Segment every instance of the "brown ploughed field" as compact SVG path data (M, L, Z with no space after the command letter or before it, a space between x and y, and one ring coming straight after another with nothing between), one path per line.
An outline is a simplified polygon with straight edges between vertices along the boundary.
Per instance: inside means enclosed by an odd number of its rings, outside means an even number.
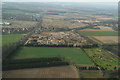
M73 66L62 66L58 67L52 67L40 68L26 69L12 70L7 71L3 71L3 78L79 78L79 75L76 68Z

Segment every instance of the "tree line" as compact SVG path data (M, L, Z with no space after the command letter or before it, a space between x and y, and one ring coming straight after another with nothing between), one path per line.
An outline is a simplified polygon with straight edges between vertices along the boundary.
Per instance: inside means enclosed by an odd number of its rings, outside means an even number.
M77 67L79 70L99 70L99 68L94 66L88 66L80 67L81 66Z
M58 57L52 57L50 58L44 58L30 59L23 59L13 60L7 59L3 61L2 68L4 70L21 69L30 68L35 68L46 67L59 66L68 65L70 64L66 61L65 61L62 59Z
M39 44L35 43L37 44L33 43L35 44L27 44L24 46L31 47L74 47L87 48L95 48L99 46L97 44L93 44L83 45L76 45L76 46L73 44L68 44L70 45L66 44Z

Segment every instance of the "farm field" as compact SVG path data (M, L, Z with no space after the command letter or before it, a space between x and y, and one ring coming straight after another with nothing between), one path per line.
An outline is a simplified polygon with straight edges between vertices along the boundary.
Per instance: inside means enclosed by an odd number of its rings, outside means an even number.
M11 44L16 42L20 40L25 34L5 34L1 36L0 34L0 38L2 38L2 44L0 44L1 45L3 46Z
M99 30L106 31L115 31L111 28L113 27L101 26L95 26L101 29Z
M107 78L107 76L102 77L104 76L103 75L102 71L98 70L80 70L79 73L81 78Z
M118 42L118 36L93 36L91 37L90 35L90 39L91 39L98 42L99 44L99 42L105 44L117 44Z
M25 14L25 12L17 10L7 10L2 12L4 13L2 14Z
M88 28L80 30L81 31L103 31L100 29L91 29Z
M9 58L14 59L19 59L32 58L36 58L47 57L62 56L63 56L71 60L76 64L81 64L85 65L83 64L93 65L93 63L85 53L79 48L63 48L53 47L55 48L49 47L22 47L20 48Z
M53 27L66 28L72 28L83 27L87 26L87 24L81 23L72 23L71 21L67 21L63 19L54 20L52 19L47 18L43 20L43 26L50 27L52 26Z
M116 67L117 70L118 68L118 63L119 59L118 61L118 57L115 56L110 53L109 53L106 51L102 49L97 48L94 48L90 49L84 49L87 54L92 58L95 63L99 65L105 69L106 69L110 70L108 69L112 70ZM120 63L120 62L119 62L119 63Z
M80 78L103 78L101 79L108 78L113 78L114 74L116 78L118 78L118 75L115 75L116 72L112 71L114 72L110 71L105 71L104 73L100 70L80 70L79 72Z
M118 32L116 31L79 31L79 34L81 34L85 36L118 36Z
M26 69L13 70L5 71L3 71L3 78L79 78L78 72L77 71L75 67L73 66L61 66L59 67L55 67L41 68Z

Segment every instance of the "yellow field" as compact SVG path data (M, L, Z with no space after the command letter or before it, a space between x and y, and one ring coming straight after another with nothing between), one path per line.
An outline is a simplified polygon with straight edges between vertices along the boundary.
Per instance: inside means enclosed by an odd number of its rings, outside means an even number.
M105 44L117 44L118 42L118 36L93 36L94 39L99 41Z

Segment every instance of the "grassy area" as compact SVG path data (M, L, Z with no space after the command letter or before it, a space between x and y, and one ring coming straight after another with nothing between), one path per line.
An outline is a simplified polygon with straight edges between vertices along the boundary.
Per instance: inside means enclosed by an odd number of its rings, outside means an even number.
M118 32L116 31L79 31L79 33L85 36L118 36Z
M118 67L118 58L115 56L111 54L104 50L97 48L93 48L91 49L84 49L85 51L94 61L96 63L104 68L111 69L115 69L113 68Z
M49 47L21 47L21 48L17 50L13 56L10 58L14 59L18 59L33 58L48 57L61 56L65 56L65 57L70 59L77 64L93 64L93 63L83 51L79 48L61 48L53 47L55 48Z
M0 45L4 46L7 45L14 43L20 40L24 35L25 34L3 34L5 35L0 35L0 38L2 38L2 45L0 42Z

